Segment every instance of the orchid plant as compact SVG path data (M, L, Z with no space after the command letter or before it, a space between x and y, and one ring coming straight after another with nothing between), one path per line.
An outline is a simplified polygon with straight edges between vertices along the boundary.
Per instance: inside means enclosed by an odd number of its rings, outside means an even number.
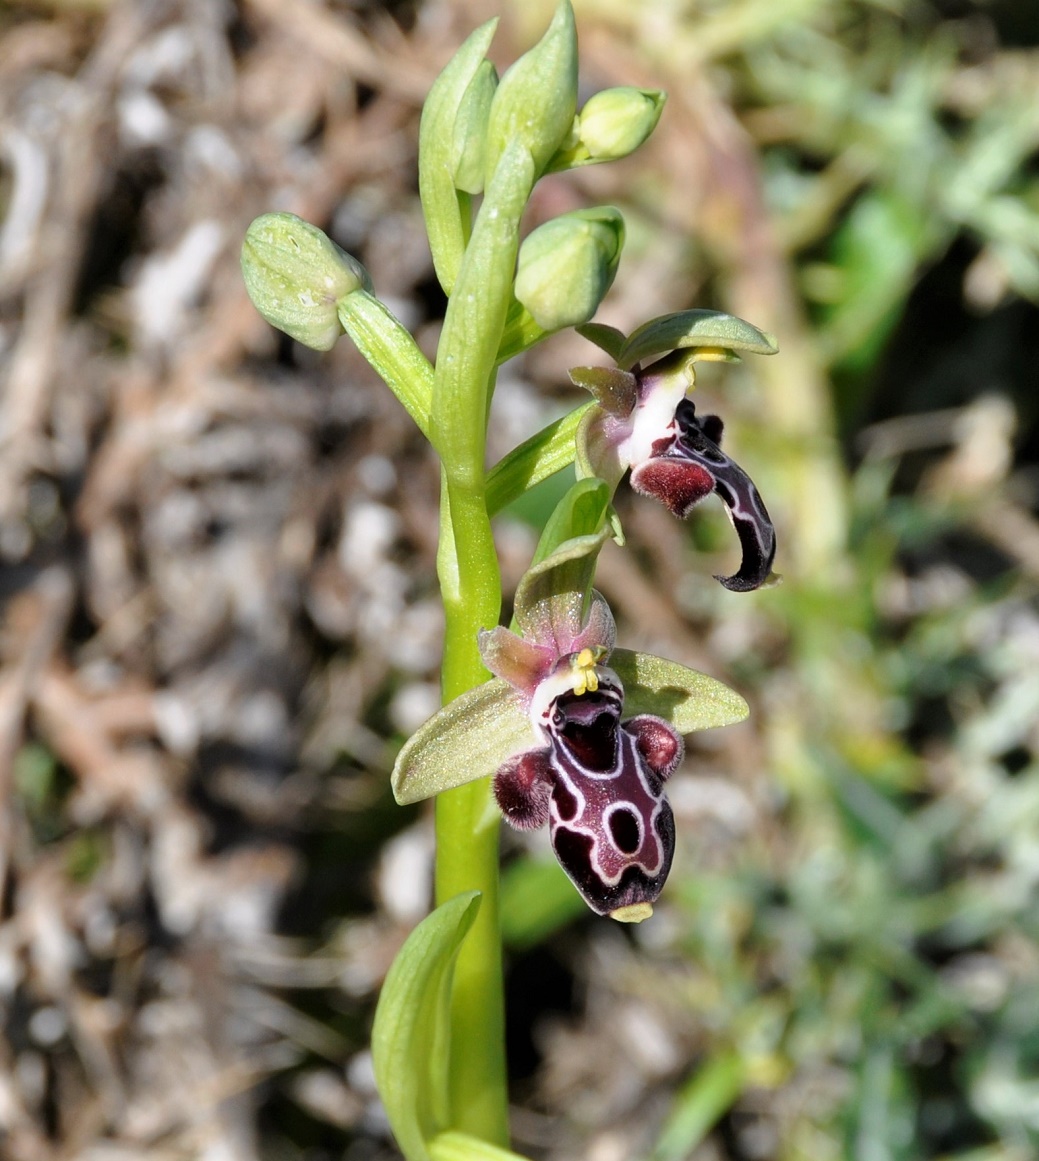
M629 336L591 321L616 274L625 234L620 212L607 206L559 216L520 239L521 216L536 182L546 174L627 156L653 131L664 103L663 93L624 87L599 92L577 110L577 35L570 4L563 0L542 40L499 78L486 56L496 26L493 20L473 33L438 78L424 106L420 130L420 192L434 266L449 301L434 364L377 296L363 267L314 227L287 213L266 214L252 223L243 246L243 274L255 305L271 323L310 348L326 350L347 333L398 398L441 458L442 488L438 573L446 616L442 677L444 707L403 745L392 773L393 793L402 804L436 797L436 908L408 938L385 980L372 1033L376 1078L396 1140L408 1161L509 1158L498 890L499 819L523 831L548 825L552 850L592 911L626 923L648 919L667 878L675 849L675 822L664 788L683 756L683 734L740 721L748 712L744 699L721 683L675 662L617 648L614 615L593 585L597 556L606 539L624 540L611 500L628 472L635 491L660 500L680 518L713 492L722 499L739 536L743 563L720 583L737 592L755 589L770 579L776 540L768 514L750 478L720 450L721 420L698 416L690 399L696 361L775 353L773 339L744 321L713 311L685 311L649 321ZM570 377L594 397L486 469L487 415L499 364L571 325L608 356L614 365L574 368ZM501 582L490 519L537 483L573 463L578 477L547 523L530 567L516 588L514 627L500 626Z

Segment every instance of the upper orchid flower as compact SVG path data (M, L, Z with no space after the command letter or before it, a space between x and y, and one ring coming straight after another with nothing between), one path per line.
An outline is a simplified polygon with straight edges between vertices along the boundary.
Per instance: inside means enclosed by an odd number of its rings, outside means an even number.
M769 578L776 548L775 530L763 502L750 477L720 449L723 422L716 416L697 417L694 404L685 396L694 383L694 363L699 360L735 360L739 349L773 354L775 347L765 334L736 318L707 311L690 311L656 320L626 339L610 328L591 326L580 329L615 357L617 369L580 367L571 370L572 381L594 393L598 404L587 414L578 433L578 460L582 474L604 478L615 486L629 468L634 490L657 498L681 518L713 491L721 497L740 540L743 556L739 570L731 576L716 578L734 592L755 590ZM648 367L641 368L641 360L656 358Z
M717 681L678 664L614 647L616 626L604 598L593 590L586 599L588 570L608 532L570 539L524 576L517 590L515 605L519 635L501 626L481 633L479 651L495 679L458 698L427 722L402 749L392 776L397 801L412 802L483 775L494 774L493 794L506 820L521 830L549 824L552 846L561 865L594 912L630 922L647 918L666 878L674 851L674 819L662 788L683 755L682 733L741 721L748 711L742 698Z

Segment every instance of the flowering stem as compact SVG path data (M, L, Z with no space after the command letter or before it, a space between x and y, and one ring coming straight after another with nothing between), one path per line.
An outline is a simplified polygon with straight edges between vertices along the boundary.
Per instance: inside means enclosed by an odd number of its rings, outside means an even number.
M535 176L529 150L512 144L504 150L489 183L450 296L435 369L431 423L433 439L442 457L441 531L437 565L445 611L445 641L442 674L443 697L446 703L488 678L477 648L478 630L496 625L500 614L500 576L487 507L485 477L486 420L499 346L509 303L518 241L519 221ZM466 890L481 891L480 910L458 954L451 993L449 1085L451 1127L504 1146L508 1141L502 966L498 906L498 818L491 802L489 777L439 796L437 804L436 897L439 904Z
M493 1143L508 1145L507 1078L504 1052L504 1009L498 891L498 816L490 800L490 778L485 778L439 795L436 804L436 901L438 905L468 890L481 891L480 909L459 953L453 979L450 1016L449 1094L452 1126ZM497 623L500 605L500 578L481 487L468 489L454 485L444 473L441 507L441 533L438 562L446 619L442 679L444 704L487 678L476 646L478 629Z

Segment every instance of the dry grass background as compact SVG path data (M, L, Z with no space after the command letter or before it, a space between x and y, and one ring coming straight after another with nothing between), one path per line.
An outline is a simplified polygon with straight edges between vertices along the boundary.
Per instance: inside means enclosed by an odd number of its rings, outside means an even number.
M248 303L238 270L239 241L253 216L277 207L321 224L366 263L379 293L432 350L439 308L415 187L416 118L432 76L491 5L429 0L416 8L293 0L66 0L0 9L0 556L0 1156L11 1161L393 1157L364 1049L375 994L398 946L428 905L431 836L424 813L395 808L385 781L397 743L435 707L440 618L434 583L437 467L397 405L346 342L321 359L278 339ZM790 602L763 594L740 605L706 587L734 548L705 523L695 555L684 531L642 503L624 509L632 552L606 555L600 579L634 647L652 647L734 681L756 701L755 724L698 743L673 795L687 847L674 904L634 939L586 920L515 956L516 1139L532 1156L610 1161L638 1156L736 1159L929 1156L1028 1157L1035 1114L976 1105L957 1140L937 1127L915 1153L835 1127L873 1074L850 977L811 958L856 943L826 908L840 897L855 932L875 928L890 896L851 873L807 867L819 850L842 850L820 787L832 765L876 773L882 790L935 808L910 840L942 847L940 881L953 863L995 877L977 898L1008 898L1005 924L927 962L939 974L952 962L971 1013L993 1012L1039 964L1029 926L1035 794L1021 788L1008 816L979 823L1003 754L1006 779L1034 768L1035 579L1039 571L1033 475L1015 473L1014 422L1034 419L1034 404L944 397L923 424L873 427L864 471L848 478L828 392L832 359L809 318L798 278L856 190L885 176L860 153L818 162L823 179L782 216L767 205L759 151L805 134L793 102L732 113L741 74L717 65L798 17L790 5L707 5L699 33L665 42L665 5L634 33L632 8L592 4L580 19L584 84L652 84L672 90L666 119L644 156L543 183L531 209L532 222L591 201L615 201L629 210L630 254L603 318L627 329L667 309L716 304L780 335L781 357L707 381L708 401L728 407L735 437L778 519ZM913 524L881 507L886 467L920 446L954 449L910 483L923 523L956 524L1000 554L1001 591L945 553L905 568L867 535ZM580 339L561 337L505 373L495 420L499 454L565 406L565 367L594 357ZM721 1135L680 1124L683 1084L712 1053L719 1064ZM943 102L979 119L1015 61L998 49ZM980 309L995 309L1017 285L984 249L970 284ZM545 19L536 6L509 14L494 51L510 60ZM501 526L503 568L514 582L534 536L521 519ZM857 799L856 825L889 826L881 795ZM836 39L840 4L801 5ZM811 1009L833 1032L833 1042L796 1022ZM916 710L951 703L952 731ZM855 621L864 601L885 629ZM914 917L909 943L938 922ZM920 977L889 970L906 994ZM941 678L962 663L966 686ZM830 999L848 1024L832 1030Z

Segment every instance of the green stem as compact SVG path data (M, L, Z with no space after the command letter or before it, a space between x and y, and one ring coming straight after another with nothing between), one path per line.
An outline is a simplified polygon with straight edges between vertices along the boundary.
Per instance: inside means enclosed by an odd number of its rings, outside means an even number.
M507 1076L504 1047L504 1005L498 888L498 814L491 801L489 777L438 795L436 806L436 900L438 905L467 890L480 890L482 899L474 924L458 952L451 995L449 1095L452 1127L497 1145L508 1145ZM497 623L500 606L500 577L481 487L470 490L454 485L444 474L441 510L441 536L438 561L446 619L442 679L444 703L487 679L477 647L478 629Z

